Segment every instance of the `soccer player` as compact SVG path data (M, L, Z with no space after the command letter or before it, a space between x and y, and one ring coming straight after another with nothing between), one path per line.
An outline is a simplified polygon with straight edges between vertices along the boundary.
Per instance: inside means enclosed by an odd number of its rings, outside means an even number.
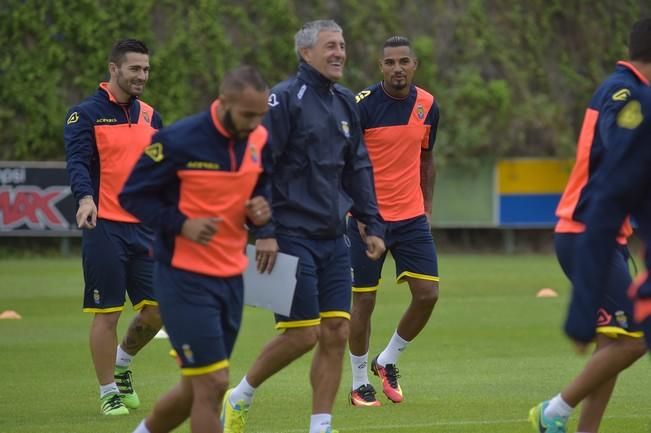
M82 260L85 284L83 311L94 314L90 332L90 345L92 358L100 388L100 409L104 415L124 415L141 404L133 386L130 365L132 359L155 335L161 327L160 315L152 291L153 258L149 256L154 234L118 203L118 194L135 163L157 129L162 127L161 117L153 108L139 99L149 78L150 68L148 50L143 42L131 39L117 41L110 52L108 67L110 75L109 81L101 83L96 93L69 110L64 131L67 168L72 192L79 205L76 217L78 227L82 229ZM117 323L125 303L125 291L129 294L134 309L138 311L121 343L117 347Z
M135 433L161 433L171 431L189 417L193 433L213 433L222 431L219 415L221 402L228 385L229 358L239 330L243 307L243 289L242 274L248 262L244 253L247 237L246 224L260 226L270 219L270 208L267 201L268 189L264 163L269 160L266 146L269 132L260 124L267 109L268 88L255 68L242 66L228 72L220 85L220 94L209 110L179 121L156 134L135 167L119 197L123 206L155 230L157 235L155 285L164 324L181 364L181 380L171 391L160 399L149 416L136 428Z
M317 345L313 357L310 379L312 390L312 412L309 433L335 433L331 426L332 408L341 377L342 363L349 327L351 292L350 262L347 244L345 218L349 211L367 225L366 235L367 255L377 260L384 251L383 233L384 226L379 217L372 180L372 168L364 145L353 92L335 83L342 78L346 56L345 43L341 27L331 19L307 22L295 35L295 50L299 60L297 76L275 85L269 98L270 111L264 121L270 131L270 146L273 159L272 198L273 217L271 226L260 229L256 234L256 242L258 269L263 272L271 271L278 250L299 257L299 269L292 308L289 317L276 315L276 328L284 331L268 343L238 385L227 392L223 406L225 433L241 433L256 389L266 380Z
M630 34L629 49L630 61L617 63L615 72L606 79L595 92L586 113L578 142L576 162L565 190L557 209L558 222L555 229L555 245L558 260L564 272L573 283L579 256L589 253L577 248L586 229L586 214L600 189L597 180L604 161L612 149L620 146L621 128L617 121L639 89L648 87L651 76L651 20L642 20L634 25ZM574 408L583 401L577 432L596 433L615 385L619 373L640 358L644 352L644 344L640 327L633 320L632 304L626 293L631 281L628 265L629 253L627 247L627 239L633 232L627 220L618 231L616 249L609 262L609 278L599 283L608 293L595 311L596 349L581 373L556 396L539 404L530 410L530 420L537 432L564 432L567 420Z
M379 377L383 392L391 402L400 403L403 399L403 393L398 381L397 363L399 356L427 324L438 298L438 281L437 256L429 225L435 174L432 153L436 135L439 117L439 106L431 94L412 83L418 62L409 40L398 35L385 40L379 64L384 80L358 93L357 98L364 135L372 165L381 216L387 222L386 243L396 262L397 283L408 283L413 298L386 346L371 362L371 371ZM365 225L353 216L348 222L348 230L351 240L351 258L353 269L353 305L351 317L350 358L352 369L352 390L349 397L354 406L379 406L374 387L370 384L367 371L371 321L385 255L379 261L372 261L364 253Z
M634 319L644 331L647 347L651 349L651 282L648 272L651 267L651 190L651 145L651 88L640 88L631 94L627 103L617 115L616 144L606 155L603 167L597 176L596 183L599 189L586 215L586 229L576 251L591 251L587 254L577 255L574 277L574 288L565 326L565 332L575 343L579 351L583 351L594 336L594 329L589 326L596 318L595 307L602 304L608 293L602 282L607 279L612 271L608 265L616 253L617 245L614 238L625 217L630 214L637 224L637 233L645 245L644 256L646 271L642 272L630 287L629 294L633 299L633 309Z

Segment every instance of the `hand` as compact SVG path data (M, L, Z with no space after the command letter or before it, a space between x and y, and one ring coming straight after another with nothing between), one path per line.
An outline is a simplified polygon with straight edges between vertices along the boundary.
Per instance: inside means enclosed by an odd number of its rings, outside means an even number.
M366 255L373 260L377 260L382 257L382 256L386 250L385 244L383 239L376 236L370 235L366 237L366 242L367 248Z
M365 242L367 241L366 230L366 225L363 223L359 221L357 221L358 230L360 234L362 241Z
M432 217L431 212L426 212L425 216L429 227L431 228L432 224Z
M256 196L249 200L245 203L246 211L246 215L248 219L252 221L254 225L261 226L265 224L270 220L271 216L271 209L268 203L264 197L260 196Z
M262 273L266 272L271 273L275 264L276 259L279 248L276 239L272 238L267 238L265 239L260 239L256 240L256 263L258 272Z
M209 217L207 218L188 218L182 226L181 235L190 240L198 243L204 245L208 244L215 234L218 233L218 224L224 219L216 217Z
M76 221L79 229L91 229L95 228L96 224L97 216L97 208L91 195L82 198L79 202L79 208L76 214Z

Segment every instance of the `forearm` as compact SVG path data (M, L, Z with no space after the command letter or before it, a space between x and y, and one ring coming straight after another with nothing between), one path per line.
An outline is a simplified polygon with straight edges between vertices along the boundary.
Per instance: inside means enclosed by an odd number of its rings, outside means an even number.
M346 191L353 200L353 205L351 209L351 214L359 221L366 225L366 230L368 235L374 235L383 238L385 229L384 224L381 220L379 213L375 192L372 168L369 166L351 172L346 178L344 185Z
M426 214L431 215L432 210L434 186L435 186L436 172L435 164L432 152L423 151L421 154L420 175L420 186L422 191L424 208Z

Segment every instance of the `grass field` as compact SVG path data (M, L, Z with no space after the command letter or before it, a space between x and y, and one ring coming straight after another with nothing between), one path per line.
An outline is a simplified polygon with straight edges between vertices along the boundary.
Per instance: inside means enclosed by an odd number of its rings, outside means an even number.
M401 405L390 404L382 397L383 407L362 409L350 407L346 398L350 383L349 363L345 360L344 377L334 411L334 426L344 433L442 432L459 433L518 433L531 431L526 419L530 406L554 394L581 368L584 360L574 354L560 331L569 287L552 256L450 255L441 257L441 298L429 326L402 356L399 364L405 400ZM0 310L14 309L24 316L22 320L0 320L0 433L130 433L160 395L179 379L175 363L167 355L169 347L166 340L155 340L140 353L133 365L136 386L143 401L142 408L126 417L109 418L98 415L97 387L91 365L87 339L90 316L81 312L81 264L78 258L0 260ZM248 433L307 433L310 409L308 377L309 354L269 380L257 393L248 426ZM600 433L642 433L650 431L651 377L647 357L622 375ZM264 310L247 309L232 361L231 378L237 383L266 340L274 335L272 315ZM379 350L390 336L408 300L407 286L392 287L392 262L387 265L373 323L372 356ZM560 298L538 299L534 293L543 286L558 289ZM127 325L130 313L123 317L121 330ZM187 424L176 431L189 432Z

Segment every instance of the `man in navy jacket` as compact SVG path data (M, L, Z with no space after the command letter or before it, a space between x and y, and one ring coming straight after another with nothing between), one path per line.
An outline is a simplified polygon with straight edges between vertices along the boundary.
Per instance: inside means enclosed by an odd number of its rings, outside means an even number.
M284 332L268 343L240 383L226 394L222 412L225 432L242 433L255 389L267 379L318 344L313 360L310 376L313 394L310 433L331 433L331 411L341 377L342 361L349 330L352 285L345 219L348 211L367 226L364 234L368 256L376 260L386 251L383 240L384 228L377 207L371 166L365 146L353 92L335 83L342 78L346 54L342 30L334 21L320 20L305 24L296 34L295 49L300 62L297 76L274 86L269 97L270 109L264 122L270 132L270 145L272 157L272 222L256 231L257 263L259 272L272 270L277 250L299 257L299 270L295 295L289 317L276 315L276 328Z

